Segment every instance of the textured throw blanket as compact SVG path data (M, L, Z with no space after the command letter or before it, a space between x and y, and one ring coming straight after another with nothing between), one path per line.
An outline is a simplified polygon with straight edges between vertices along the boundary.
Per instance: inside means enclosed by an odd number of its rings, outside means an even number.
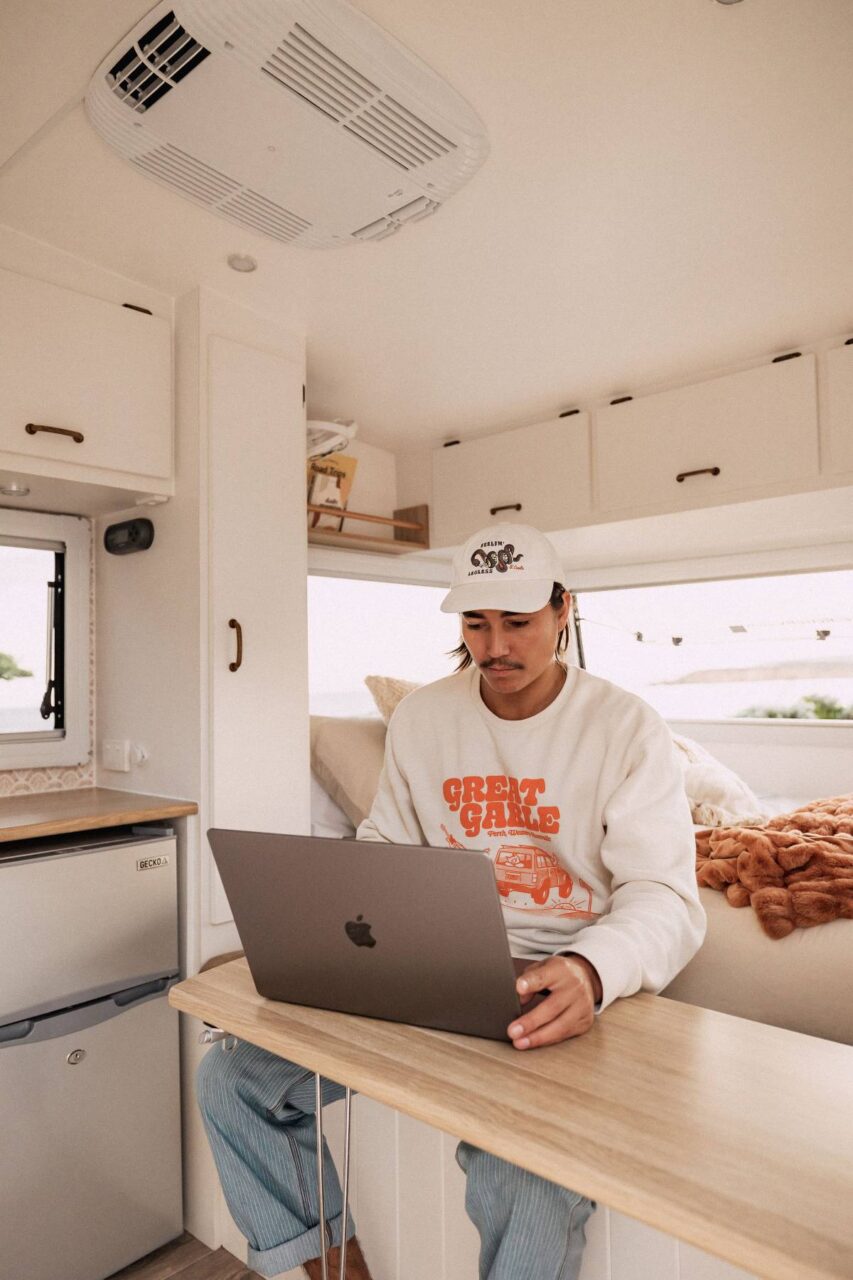
M735 907L752 906L765 933L774 940L786 936L796 928L806 928L838 918L853 918L853 794L815 801L796 811L757 823L697 831L697 878L700 886L724 891L729 902Z

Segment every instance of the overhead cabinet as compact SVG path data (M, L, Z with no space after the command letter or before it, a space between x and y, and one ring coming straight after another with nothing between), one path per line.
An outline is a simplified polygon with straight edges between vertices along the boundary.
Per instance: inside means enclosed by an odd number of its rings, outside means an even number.
M724 502L743 491L778 493L786 487L795 490L818 477L819 463L815 356L803 355L697 384L602 407L596 413L595 458L599 510L603 514L650 510L669 511Z
M826 471L837 474L853 473L853 344L830 350L826 354L826 416L828 420Z
M4 374L0 391L0 468L21 473L105 483L113 477L118 488L148 488L157 492L171 493L172 461L172 384L170 323L167 319L3 270L0 274L0 339Z
M479 528L501 520L534 525L546 532L584 523L591 515L589 420L587 413L577 414L438 449L433 452L433 489L431 546L444 546L460 544Z

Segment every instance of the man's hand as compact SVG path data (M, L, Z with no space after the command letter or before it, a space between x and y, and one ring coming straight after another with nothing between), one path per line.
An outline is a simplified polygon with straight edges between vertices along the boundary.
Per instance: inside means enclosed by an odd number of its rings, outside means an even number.
M532 963L517 980L517 989L523 1006L528 1005L539 992L549 992L532 1008L509 1026L508 1033L515 1047L520 1050L554 1044L589 1031L594 1022L594 1008L602 994L600 978L594 966L582 956L552 956L544 961Z

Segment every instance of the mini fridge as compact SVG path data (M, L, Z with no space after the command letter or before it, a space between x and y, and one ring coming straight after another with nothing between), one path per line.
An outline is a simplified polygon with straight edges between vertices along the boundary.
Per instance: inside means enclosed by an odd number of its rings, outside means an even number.
M10 1280L101 1280L182 1233L178 1020L166 997L178 974L176 853L173 835L123 829L0 846L0 1274Z

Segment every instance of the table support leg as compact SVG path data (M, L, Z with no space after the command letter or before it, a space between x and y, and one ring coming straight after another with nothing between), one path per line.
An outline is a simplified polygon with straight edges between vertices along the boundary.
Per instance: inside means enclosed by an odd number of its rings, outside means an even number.
M315 1101L319 1219L321 1227L321 1268L322 1280L329 1280L326 1241L327 1230L326 1226L324 1188L324 1159L322 1113L322 1085L320 1073L315 1073ZM339 1280L345 1280L347 1243L348 1203L352 1090L347 1086L345 1093L345 1121L343 1195Z
M345 1280L347 1241L348 1201L350 1151L351 1111L352 1090L348 1086L345 1093L345 1128L344 1151L343 1192L343 1207L342 1216L340 1265L339 1272L339 1280Z

